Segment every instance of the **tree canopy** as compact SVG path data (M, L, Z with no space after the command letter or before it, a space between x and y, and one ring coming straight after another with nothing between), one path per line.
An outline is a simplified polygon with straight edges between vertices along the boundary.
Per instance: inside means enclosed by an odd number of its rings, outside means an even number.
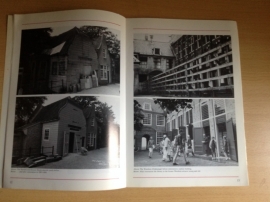
M174 111L178 112L181 109L188 108L192 108L191 103L192 103L192 99L154 99L155 104L159 104L160 106L165 112L170 113Z
M143 115L141 106L138 101L134 100L134 129L135 131L139 131L141 130L143 126L142 121L144 117L144 115Z
M42 105L47 98L45 97L20 97L16 99L16 103L15 120L15 128L17 128L26 124L29 120L37 108L37 107Z
M120 42L117 38L117 35L108 30L109 29L105 27L93 26L84 26L80 27L80 29L83 33L87 34L90 38L96 38L103 35L106 37L106 45L107 43L109 53L115 58L119 58L120 56Z

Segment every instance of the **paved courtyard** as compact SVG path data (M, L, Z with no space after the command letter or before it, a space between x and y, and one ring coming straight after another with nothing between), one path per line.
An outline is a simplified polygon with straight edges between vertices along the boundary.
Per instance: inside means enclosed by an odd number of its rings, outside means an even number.
M78 92L78 94L96 94L113 95L120 95L120 84L108 84L110 85L103 86L99 86L94 88L82 90L83 91Z
M231 160L227 161L224 159L212 161L210 157L195 155L194 157L190 155L189 154L188 160L190 163L189 165L185 165L184 157L182 156L177 158L176 163L180 164L176 166L236 166L239 164L236 162ZM151 158L148 157L148 151L139 151L134 153L134 167L160 167L173 166L171 162L166 162L162 161L162 155L160 154L156 151L153 153L153 157Z
M89 150L87 155L82 155L79 153L70 153L60 161L48 163L42 166L36 167L38 168L59 169L100 169L115 168L119 167L119 164L118 151L109 154L109 152L108 148L101 148L103 149L99 149L90 151ZM19 166L19 167L27 167L23 165L24 166ZM18 167L18 166L13 166L14 167Z

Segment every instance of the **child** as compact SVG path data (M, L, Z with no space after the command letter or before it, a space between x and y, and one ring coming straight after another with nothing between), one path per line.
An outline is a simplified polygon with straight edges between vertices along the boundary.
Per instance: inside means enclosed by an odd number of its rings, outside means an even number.
M209 147L211 151L212 155L212 160L215 160L216 158L216 151L217 145L216 144L215 137L212 137L211 141L210 139Z

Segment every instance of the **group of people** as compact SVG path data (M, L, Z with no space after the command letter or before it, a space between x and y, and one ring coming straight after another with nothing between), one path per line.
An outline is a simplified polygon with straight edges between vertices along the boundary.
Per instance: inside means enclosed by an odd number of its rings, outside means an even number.
M193 150L192 147L192 143L190 138L189 135L186 141L185 138L183 135L182 131L179 131L178 136L177 134L172 142L169 138L168 138L166 134L163 135L163 139L160 143L160 148L161 146L163 152L162 160L167 162L171 162L172 160L173 165L178 165L176 162L177 158L179 153L183 153L185 164L189 164L191 163L187 160L187 156L190 152L194 156ZM149 158L152 158L153 152L154 147L155 149L154 141L152 137L150 137L150 139L148 142L149 154ZM185 144L187 144L187 152L185 152Z
M179 153L183 153L185 164L189 164L191 163L187 160L187 156L191 153L194 157L194 153L191 139L189 135L187 136L187 140L184 136L184 134L180 129L179 134L175 136L173 141L172 141L168 138L166 134L163 135L163 139L160 143L160 147L162 148L162 154L163 152L162 160L167 162L171 162L172 160L173 165L178 165L176 162ZM206 154L209 148L211 151L212 156L212 160L216 160L217 158L217 143L214 136L213 136L209 142L209 137L206 137L204 133L203 135L203 139L202 144L203 142ZM223 136L222 141L223 141L223 145L222 150L224 154L226 160L230 160L229 153L229 143L226 136ZM155 148L154 140L153 140L152 136L148 142L149 154L149 158L152 158L153 153L153 149Z
M212 137L209 143L209 147L211 151L212 156L212 160L216 160L217 158L216 151L217 153L217 144L215 138L216 137ZM230 160L229 149L229 142L227 141L227 137L225 136L223 136L222 140L223 144L222 151L224 155L226 160ZM208 142L204 141L206 140L205 135L204 133L203 135L204 139L203 141L204 145L206 143L208 147Z

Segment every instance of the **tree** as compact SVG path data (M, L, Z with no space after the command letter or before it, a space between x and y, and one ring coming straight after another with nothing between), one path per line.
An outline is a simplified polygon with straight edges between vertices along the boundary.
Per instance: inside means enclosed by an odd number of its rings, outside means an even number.
M154 99L155 104L159 104L160 106L165 112L170 113L174 111L178 112L181 109L192 108L191 103L192 103L192 99Z
M84 26L80 27L80 29L83 33L87 34L90 38L96 38L103 35L106 37L106 42L108 49L108 50L112 57L116 58L120 58L120 42L117 38L117 35L108 30L109 29L105 27L93 26Z
M26 124L34 113L37 108L38 107L42 105L47 98L45 97L20 97L16 99L16 103L15 120L15 128L17 128Z
M144 116L142 112L142 110L141 106L138 101L134 100L134 130L136 131L140 131L142 129L143 125L142 123Z
M52 30L51 28L40 28L42 29L37 29L23 30L22 33L21 39L20 66L24 66L28 64L29 58L33 56L42 54L44 50L50 48L50 42Z

